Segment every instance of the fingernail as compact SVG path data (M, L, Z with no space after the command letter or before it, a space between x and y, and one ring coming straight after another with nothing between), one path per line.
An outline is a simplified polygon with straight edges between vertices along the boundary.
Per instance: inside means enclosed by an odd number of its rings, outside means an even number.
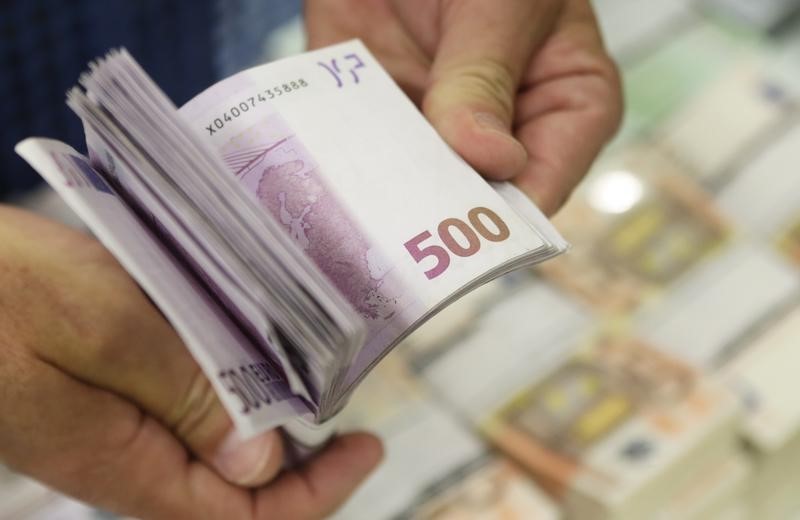
M479 127L483 129L501 132L507 134L509 133L509 127L496 115L489 112L478 112L474 114L474 118Z
M235 431L232 431L218 449L215 461L215 465L218 471L229 481L240 485L259 485L264 478L263 474L275 451L277 436L271 433L260 435L248 440L242 440Z

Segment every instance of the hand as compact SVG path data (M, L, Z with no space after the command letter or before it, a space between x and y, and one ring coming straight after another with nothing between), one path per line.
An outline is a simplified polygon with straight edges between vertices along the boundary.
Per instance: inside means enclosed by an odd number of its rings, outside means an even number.
M306 22L310 47L317 47L359 36L410 96L415 100L446 141L481 173L494 180L512 180L548 214L555 212L587 171L598 152L615 131L621 118L621 88L616 68L606 53L589 0L306 0Z
M149 519L246 518L282 519L320 518L335 509L378 462L382 452L378 440L365 434L344 435L302 469L282 474L268 485L283 465L281 437L273 431L244 443L235 438L230 421L210 385L173 330L109 253L93 240L77 232L19 210L0 206L0 461L70 495L116 513Z

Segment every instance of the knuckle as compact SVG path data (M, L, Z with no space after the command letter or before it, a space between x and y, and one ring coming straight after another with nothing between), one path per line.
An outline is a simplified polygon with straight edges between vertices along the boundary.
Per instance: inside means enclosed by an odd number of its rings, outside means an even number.
M493 104L502 109L504 113L510 115L513 111L513 95L516 89L517 79L509 64L500 59L484 57L469 63L461 64L447 74L448 82L453 89L458 89L460 96L465 96Z
M580 109L591 119L594 127L601 131L606 138L613 136L621 124L624 109L622 76L616 63L602 46L602 42L594 40L596 36L594 32L590 34L580 34L573 38L556 38L547 49L555 57L547 73L541 78L581 77L581 87L562 94L567 98L573 98L566 103Z
M197 369L185 389L177 398L165 420L170 427L180 438L185 439L190 437L196 432L200 431L212 415L217 405L217 397L212 385L201 370Z
M581 72L586 80L584 84L585 90L581 104L585 110L585 114L593 120L594 126L600 130L607 139L615 134L622 122L624 107L622 77L616 64L606 53L586 55L582 61L584 65Z
M606 102L600 105L601 109L600 116L605 123L606 130L609 137L617 132L622 122L624 111L623 86L620 72L615 62L610 58L606 56L599 60L597 68L599 76L604 79L605 89L605 96Z

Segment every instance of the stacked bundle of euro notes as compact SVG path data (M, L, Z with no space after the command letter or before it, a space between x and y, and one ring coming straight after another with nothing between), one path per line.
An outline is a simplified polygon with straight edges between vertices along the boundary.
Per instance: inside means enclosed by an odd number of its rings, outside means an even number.
M786 309L754 333L743 352L722 369L722 374L739 394L744 405L743 436L747 450L752 459L754 469L750 491L755 518L785 518L800 509L800 473L796 470L800 465L800 402L797 398L800 388L800 382L797 377L797 367L800 360L800 351L797 347L800 336L800 308L796 305Z
M705 380L685 366L630 338L605 337L598 340L536 384L514 396L485 420L481 426L488 438L534 474L561 500L568 515L578 518L635 519L671 505L685 488L691 487L694 475L720 465L736 454L736 403L724 388ZM706 518L701 516L687 516L683 518Z
M719 252L729 236L729 226L710 198L686 173L683 165L647 143L630 144L622 150L605 156L555 219L565 235L573 241L575 247L570 253L541 267L540 272L563 290L604 313L629 313L668 290L677 280L684 278L699 265Z
M709 518L707 512L747 508L737 496L750 470L738 454L738 403L727 387L675 358L622 331L600 331L585 339L575 332L587 326L585 310L544 284L531 282L496 303L480 317L468 336L455 339L452 348L440 347L437 356L413 364L441 398L482 433L489 442L533 476L562 507L567 518L642 519L655 510L673 510L687 514L676 518ZM696 497L690 492L701 484L695 478L702 474L726 475L710 484L701 482L707 493ZM419 350L411 349L406 353L413 357Z
M747 457L741 454L732 454L729 458L714 465L709 465L698 470L684 484L665 504L657 504L655 508L660 518L669 519L726 520L748 520L762 517L754 517L750 498L751 474L751 465Z
M560 517L556 507L525 472L506 458L487 450L485 443L462 421L433 397L413 376L401 357L389 357L365 381L339 419L341 428L366 428L379 434L385 442L386 454L384 462L334 518L344 520L368 520L395 518L450 520L499 520L510 519L553 520Z
M800 332L800 314L797 307L800 297L800 195L797 189L796 165L800 155L800 131L796 111L788 109L784 122L760 148L751 152L746 162L717 195L718 205L732 215L743 235L758 246L771 265L770 271L784 273L778 278L763 269L753 283L754 288L763 285L779 296L762 305L762 312L740 320L747 326L720 362L722 374L741 399L745 413L742 434L744 448L752 460L753 472L751 491L754 518L788 518L800 509L797 469L800 459L800 412L796 398L798 387L795 368L799 353L797 339ZM765 292L748 290L749 295Z
M798 325L797 304L800 299L800 247L800 193L797 189L796 163L800 158L800 127L797 115L797 92L784 69L780 75L751 50L730 66L682 110L674 113L666 125L656 130L658 151L684 166L684 175L698 181L728 223L730 236L687 277L672 284L661 301L637 315L639 332L670 352L707 371L720 371L723 379L739 398L744 417L741 430L741 450L751 469L750 482L741 496L750 503L750 518L782 519L792 517L799 509L797 466L800 461L800 426L797 422L796 375ZM721 110L736 105L739 110Z
M446 145L360 42L352 41L247 70L217 83L177 110L126 51L116 51L92 64L68 96L68 105L82 118L87 132L88 158L59 142L32 138L18 145L18 152L52 185L126 268L174 326L214 386L241 434L249 435L299 419L312 423L324 422L340 410L361 378L408 333L461 295L506 272L550 258L567 249L564 241L531 201L509 184L488 184Z
M750 320L748 329L736 345L736 351L722 363L721 372L734 390L740 395L745 413L742 434L745 448L752 459L754 472L751 496L756 518L786 518L800 510L800 496L797 492L800 481L797 470L800 459L800 408L797 397L800 386L796 373L800 352L798 341L800 334L800 221L800 193L797 189L797 162L800 158L800 128L795 115L793 123L755 155L719 195L719 204L734 214L741 228L766 251L771 252L794 277L779 285L788 294L764 316Z
M713 372L751 326L794 297L800 286L796 268L785 257L790 256L792 227L800 201L791 188L794 172L778 166L796 161L800 132L788 131L753 159L716 194L707 189L685 160L648 139L631 143L604 156L554 221L574 246L570 254L541 266L538 271L551 283L605 318L621 317L631 322L638 336L701 369ZM725 319L707 319L715 313L724 313Z

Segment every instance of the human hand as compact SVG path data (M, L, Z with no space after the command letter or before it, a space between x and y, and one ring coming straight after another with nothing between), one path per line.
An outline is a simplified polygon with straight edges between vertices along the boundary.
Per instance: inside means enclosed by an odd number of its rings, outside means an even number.
M357 433L341 437L304 467L276 477L283 461L281 437L272 431L244 444L236 439L231 422L210 385L174 331L115 260L97 242L77 232L14 208L0 206L0 461L70 495L113 512L147 519L216 518L304 519L325 517L343 501L381 458L381 446L373 436Z
M621 89L616 67L605 51L594 14L588 0L307 0L305 13L310 47L314 48L356 37L360 37L417 104L446 141L482 174L493 180L512 180L548 214L555 212L587 171L597 154L619 125L622 110Z

